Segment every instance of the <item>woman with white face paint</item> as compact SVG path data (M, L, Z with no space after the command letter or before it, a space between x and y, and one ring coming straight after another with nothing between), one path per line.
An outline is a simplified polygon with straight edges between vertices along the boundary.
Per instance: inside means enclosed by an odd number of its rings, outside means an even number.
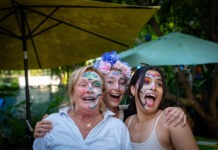
M119 57L115 51L110 51L112 52L107 52L99 59L95 62L94 67L101 72L104 76L106 87L105 95L103 99L105 103L107 108L116 114L114 116L121 119L122 120L124 120L124 117L123 110L118 107L122 100L128 86L130 78L131 78L131 67L126 63L121 61Z
M162 71L158 67L152 66L144 66L139 69L137 69L132 78L130 82L130 94L132 98L135 103L137 111L137 114L129 117L125 122L129 130L131 139L133 145L133 149L136 150L150 149L153 150L184 150L188 149L193 150L197 150L198 148L189 126L187 123L184 127L178 126L174 127L170 125L166 125L165 121L165 115L163 115L163 111L160 106L162 105L165 92L165 88L164 75Z
M53 125L53 129L42 138L35 139L33 146L34 150L61 149L67 150L76 149L106 149L131 150L132 148L131 144L128 130L124 123L120 120L113 117L113 113L105 108L104 103L102 99L104 94L105 87L104 83L104 79L100 73L92 67L88 66L74 71L69 82L68 92L70 99L70 103L66 105L57 113L53 113L46 117L46 120L50 121Z
M115 51L110 51L112 52L107 52L102 55L95 63L93 66L99 71L103 74L105 81L105 89L106 87L105 94L103 100L105 104L107 109L108 109L114 113L114 117L116 117L124 121L124 118L128 117L128 115L125 116L123 109L119 109L119 106L121 102L129 84L129 82L131 78L131 67L126 63L121 61L119 57ZM166 118L165 122L169 124L171 123L175 126L180 125L182 126L186 124L186 116L182 109L178 107L169 107L164 110L165 112ZM34 132L34 136L35 138L44 136L52 127L52 126L51 122L44 120L43 121L37 122ZM133 113L137 113L135 112L130 112Z

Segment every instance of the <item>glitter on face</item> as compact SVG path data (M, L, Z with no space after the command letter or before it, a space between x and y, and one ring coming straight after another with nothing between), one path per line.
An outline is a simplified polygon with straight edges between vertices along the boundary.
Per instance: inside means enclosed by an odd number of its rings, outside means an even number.
M93 109L97 106L101 96L102 96L102 81L98 74L94 72L86 72L82 75L82 79L86 81L80 83L81 86L83 87L84 91L88 91L87 90L91 92L90 96L89 94L88 96L92 99L94 99L92 102L90 99L91 105L90 103L88 107L91 109Z
M112 88L116 89L119 88L121 90L125 90L126 88L127 81L125 77L120 71L116 70L112 70L108 75L109 76L105 76L107 89L112 89Z
M125 94L127 82L126 76L120 71L115 69L112 69L108 74L104 75L106 88L105 97L105 101L106 105L108 108L112 108L117 107L120 103L122 99L124 94Z
M140 91L140 102L145 109L149 109L153 107L154 105L155 99L157 95L157 93L156 91L163 91L162 83L162 79L159 73L160 72L154 71L148 70L150 71L147 71L144 78L144 82L143 86ZM162 95L163 92L161 92Z

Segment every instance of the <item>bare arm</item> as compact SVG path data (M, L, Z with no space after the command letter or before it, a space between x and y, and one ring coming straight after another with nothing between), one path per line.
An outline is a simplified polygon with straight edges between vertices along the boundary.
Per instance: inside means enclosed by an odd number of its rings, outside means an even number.
M33 133L34 137L35 138L42 137L46 136L44 135L49 132L52 128L52 123L50 121L44 120L43 119L44 119L49 115L45 114L47 115L44 115L42 119L41 121L37 122L37 123L34 130L34 135Z
M180 127L182 126L172 127L172 125L169 129L170 133L170 137L174 148L177 150L184 150L188 149L193 150L197 150L199 149L197 145L196 141L188 124L184 125L186 126Z
M165 120L166 124L170 125L171 124L175 127L179 125L182 127L186 125L187 123L187 117L183 110L179 107L167 107L164 111L165 116Z

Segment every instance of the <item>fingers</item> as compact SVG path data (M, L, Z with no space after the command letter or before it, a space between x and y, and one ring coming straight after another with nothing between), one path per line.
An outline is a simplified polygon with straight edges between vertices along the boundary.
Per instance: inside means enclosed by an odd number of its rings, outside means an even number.
M185 113L185 116L183 118L183 123L181 124L183 128L187 123L187 117Z
M45 114L42 119L45 119L48 115L49 114Z
M173 124L177 123L174 121L177 121L179 117L179 113L178 112L172 113L174 112L169 112L166 118L166 122L169 126L171 123L175 123Z
M177 116L179 117L174 119L176 120L172 121L172 125L175 127L179 125L183 126L184 122L183 124L184 117L184 113L182 113Z
M185 126L187 121L186 116L184 112L181 108L177 107L169 107L164 110L165 114L165 120L167 125L173 124L172 125L175 127L179 125L183 126L181 127Z
M169 125L170 125L173 120L175 120L175 117L176 119L179 115L178 112L175 108L171 107L169 107L164 110L166 124Z
M47 132L34 131L34 138L44 137L46 133Z
M52 129L52 125L50 121L45 120L41 120L43 121L37 122L37 123L34 130L34 135L33 133L34 137L35 138L46 136L44 135Z

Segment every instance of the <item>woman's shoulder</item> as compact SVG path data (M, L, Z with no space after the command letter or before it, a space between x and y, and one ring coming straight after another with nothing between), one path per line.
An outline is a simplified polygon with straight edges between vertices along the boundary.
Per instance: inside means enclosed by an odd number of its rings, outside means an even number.
M132 115L131 115L125 120L125 124L128 128L132 120L136 114Z
M50 121L54 120L52 121L59 120L61 117L66 116L68 115L68 109L63 109L62 107L59 111L59 112L49 114L48 117L44 118L47 120L52 120Z
M57 119L59 117L59 113L52 113L48 115L45 119L46 120L50 120Z
M108 116L106 120L107 125L112 126L115 128L113 129L118 129L122 127L126 127L123 121L120 119L116 117L112 116Z

